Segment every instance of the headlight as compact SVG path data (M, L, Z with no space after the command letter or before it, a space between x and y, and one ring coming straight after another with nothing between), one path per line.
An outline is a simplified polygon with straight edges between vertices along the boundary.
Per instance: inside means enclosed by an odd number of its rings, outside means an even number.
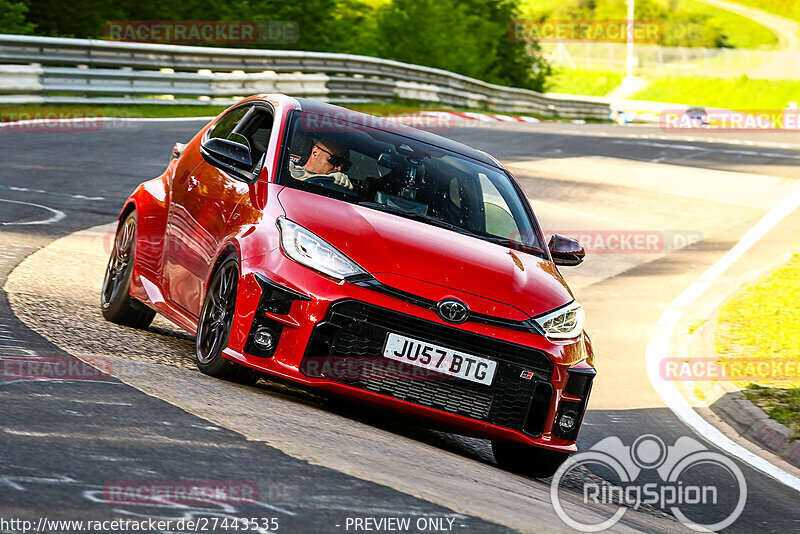
M557 339L569 339L577 337L583 331L584 317L584 312L581 305L578 302L574 301L567 306L535 318L536 323L542 328L548 338Z
M282 250L288 257L310 268L337 279L342 279L352 275L366 273L363 269L331 245L305 228L283 217L279 217L277 222L280 233Z

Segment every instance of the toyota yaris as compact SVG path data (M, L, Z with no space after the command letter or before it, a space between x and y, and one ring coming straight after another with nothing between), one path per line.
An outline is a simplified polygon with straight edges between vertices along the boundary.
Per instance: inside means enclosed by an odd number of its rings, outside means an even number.
M202 373L246 383L271 375L410 415L434 427L490 439L499 464L537 476L549 476L573 451L595 374L592 348L583 328L583 310L560 275L557 265L578 265L585 254L578 242L555 234L547 245L526 196L510 173L492 156L442 137L324 103L280 95L257 95L234 105L208 124L187 145L176 143L169 166L159 178L141 183L123 205L100 300L105 319L134 327L147 328L157 311L196 336L196 362Z

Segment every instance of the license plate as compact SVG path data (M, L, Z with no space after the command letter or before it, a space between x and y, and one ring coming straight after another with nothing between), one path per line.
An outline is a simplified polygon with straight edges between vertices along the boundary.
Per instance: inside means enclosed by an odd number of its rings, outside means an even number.
M389 333L384 348L383 355L388 358L447 375L490 386L496 370L496 362L485 358L459 352L426 342L397 334Z

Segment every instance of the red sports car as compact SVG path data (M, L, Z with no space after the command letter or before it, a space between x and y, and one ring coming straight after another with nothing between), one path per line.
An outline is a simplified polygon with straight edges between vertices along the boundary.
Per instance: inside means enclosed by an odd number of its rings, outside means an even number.
M595 374L592 349L583 327L583 311L557 270L557 265L578 265L585 254L578 242L555 234L547 245L526 195L508 171L490 155L436 135L324 103L280 95L256 95L232 106L200 131L187 145L176 143L168 168L160 177L140 184L124 204L102 291L102 312L109 321L140 328L147 327L157 311L196 336L196 363L204 374L249 383L267 374L409 414L439 428L490 439L499 464L537 476L548 476L573 452Z

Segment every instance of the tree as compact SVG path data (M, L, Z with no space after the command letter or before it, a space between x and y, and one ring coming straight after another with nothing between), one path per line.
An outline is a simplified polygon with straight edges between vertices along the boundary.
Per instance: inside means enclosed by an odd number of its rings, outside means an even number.
M339 0L334 14L334 18L329 27L333 40L330 51L334 52L356 54L373 56L377 55L378 34L376 16L376 7L373 3L369 3L362 0Z
M223 6L224 12L221 18L229 20L280 21L296 23L299 30L298 41L291 43L275 43L258 45L259 48L268 48L313 51L329 51L335 46L336 36L338 32L333 23L335 19L337 6L335 0L305 0L301 2L288 2L280 0L242 0Z
M26 21L27 8L22 2L18 2L11 0L0 0L0 33L23 34L29 34L34 31L35 25Z
M378 39L376 52L380 57L439 68L475 77L483 75L488 60L493 60L494 51L484 37L487 31L487 22L467 12L460 2L452 0L394 0L379 10L377 21Z
M512 41L510 34L511 25L517 15L516 8L512 0L394 0L378 10L376 53L381 57L439 68L496 83L541 90L550 67L537 53L539 48L534 44Z
M486 38L494 49L493 59L487 63L482 79L495 83L543 91L546 79L552 72L550 65L542 55L538 43L518 41L511 38L511 27L519 17L518 4L515 0L464 0L462 3L470 13L483 18L489 23ZM585 0L593 5L594 0Z

